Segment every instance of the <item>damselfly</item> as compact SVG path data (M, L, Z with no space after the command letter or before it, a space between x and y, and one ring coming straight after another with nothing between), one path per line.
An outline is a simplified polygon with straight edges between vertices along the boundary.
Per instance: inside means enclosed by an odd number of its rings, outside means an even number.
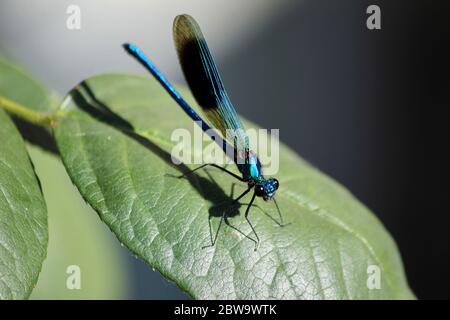
M246 235L246 237L255 242L255 251L259 243L259 238L248 216L256 196L266 200L273 200L280 218L279 226L283 225L282 215L274 196L279 186L278 180L274 178L266 179L263 175L261 164L257 156L249 147L249 139L239 118L226 92L217 69L202 33L196 21L188 15L180 15L175 18L173 28L173 34L179 60L186 80L194 97L204 112L211 125L221 133L223 140L214 139L219 145L236 164L241 176L234 173L214 163L208 163L200 166L188 173L189 174L207 166L215 167L243 182L247 183L247 189L232 202L236 203L252 190L254 190L253 195L246 209L244 217L250 226L256 239ZM206 132L213 132L210 127L182 97L178 92L137 46L130 44L123 44L126 51L139 61L160 83L187 114ZM215 236L211 240L211 247L215 244L222 222L226 217L226 211L224 211Z

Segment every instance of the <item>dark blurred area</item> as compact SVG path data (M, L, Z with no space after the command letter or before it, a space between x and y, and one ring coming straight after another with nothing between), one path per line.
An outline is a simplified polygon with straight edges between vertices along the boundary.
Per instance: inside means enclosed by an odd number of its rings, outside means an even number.
M257 36L218 64L231 97L241 114L267 128L280 128L280 139L316 166L343 184L376 214L395 238L400 249L410 285L419 299L450 299L448 271L450 267L449 230L450 169L449 142L449 118L446 111L449 105L449 40L450 3L445 1L320 1L303 1L271 22ZM381 30L367 30L365 9L373 3L381 7Z

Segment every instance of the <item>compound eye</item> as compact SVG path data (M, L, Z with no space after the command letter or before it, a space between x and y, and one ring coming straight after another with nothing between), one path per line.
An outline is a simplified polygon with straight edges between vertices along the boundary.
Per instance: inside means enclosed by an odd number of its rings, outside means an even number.
M264 195L264 187L262 185L258 185L255 187L255 191L256 195L260 197Z
M273 181L274 179L274 186L276 190L279 188L279 181L278 180L274 178Z

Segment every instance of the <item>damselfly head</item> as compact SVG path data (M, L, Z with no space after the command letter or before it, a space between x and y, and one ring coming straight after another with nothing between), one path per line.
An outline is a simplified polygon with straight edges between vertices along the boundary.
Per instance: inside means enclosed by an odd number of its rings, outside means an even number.
M279 186L279 184L278 180L274 178L270 178L270 179L265 180L262 182L255 185L255 192L258 197L262 197L265 201L272 199L275 194L275 193Z

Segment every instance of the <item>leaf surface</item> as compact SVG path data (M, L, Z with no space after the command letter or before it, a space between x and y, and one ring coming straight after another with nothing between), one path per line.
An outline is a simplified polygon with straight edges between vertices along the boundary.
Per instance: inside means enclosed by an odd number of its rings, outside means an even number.
M236 180L217 170L201 170L183 180L175 177L199 165L173 165L170 152L176 143L170 139L174 129L185 128L192 131L194 127L192 122L153 79L127 75L111 74L90 78L72 90L63 102L59 111L61 115L54 130L56 141L68 173L82 195L126 247L195 298L250 299L403 299L414 297L407 285L400 257L394 241L375 216L343 187L310 165L284 145L280 145L280 169L277 177L280 182L277 199L285 220L289 225L281 228L269 217L278 218L274 204L257 199L258 207L252 207L250 218L261 240L260 248L254 252L254 244L233 228L223 225L215 247L201 249L212 242L209 221L215 233L225 203L247 188L242 182L235 185L233 197L230 190ZM245 234L251 236L251 231L243 216L249 197L243 198L240 210L231 210L229 222ZM371 288L373 266L379 271L380 289ZM191 104L195 105L190 95L183 89L183 94Z
M5 111L0 109L0 299L19 299L28 298L37 281L47 250L48 235L46 206L39 182L27 152L23 139L10 118ZM49 110L50 98L47 91L36 81L15 66L0 58L0 95L20 103L34 106L35 110L42 111Z
M6 113L0 109L0 239L0 299L18 299L27 298L36 284L46 252L48 237L46 207L39 183L27 153L23 139Z

